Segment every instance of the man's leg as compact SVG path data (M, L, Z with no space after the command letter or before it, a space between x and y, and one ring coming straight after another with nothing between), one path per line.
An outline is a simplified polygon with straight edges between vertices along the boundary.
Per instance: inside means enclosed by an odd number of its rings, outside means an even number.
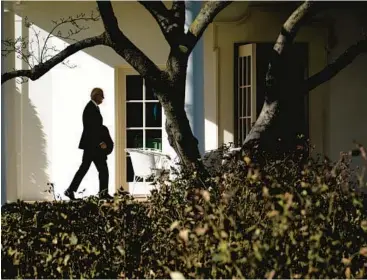
M67 191L72 192L76 192L82 180L88 171L90 167L92 160L92 156L90 152L86 151L84 151L83 155L82 162L71 183Z
M99 173L99 184L100 182L99 189L99 194L103 196L107 196L108 194L109 173L109 172L107 164L107 158L103 157L95 157L93 161Z

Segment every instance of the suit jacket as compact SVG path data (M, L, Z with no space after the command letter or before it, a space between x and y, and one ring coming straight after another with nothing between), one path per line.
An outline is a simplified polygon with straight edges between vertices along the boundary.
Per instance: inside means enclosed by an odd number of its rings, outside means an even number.
M83 112L83 130L81 138L78 148L86 150L86 149L91 150L98 148L99 144L103 141L102 139L103 131L102 133L103 125L103 119L99 109L91 100L87 104Z
M106 155L108 155L112 153L114 147L114 143L110 135L108 128L106 126L102 126L102 141L106 143L107 147L104 151L105 151Z

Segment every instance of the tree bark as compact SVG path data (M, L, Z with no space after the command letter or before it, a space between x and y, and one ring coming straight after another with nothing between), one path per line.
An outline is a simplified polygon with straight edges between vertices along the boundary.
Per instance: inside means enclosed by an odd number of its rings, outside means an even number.
M339 73L342 70L354 61L355 58L359 55L367 52L367 38L363 38L365 39L359 41L355 44L351 46L342 54L335 60L319 72L310 77L306 82L305 80L304 91L308 92L315 88L321 84L329 80Z
M179 47L176 48L172 48L167 63L166 74L169 80L159 86L161 87L156 88L156 94L164 110L166 117L166 121L165 125L170 145L172 146L179 157L181 162L187 170L197 170L203 180L207 173L201 160L201 156L198 147L198 141L194 135L193 135L185 109L185 98L186 78L188 57L187 53L183 52Z
M265 80L265 100L259 116L242 145L242 151L250 155L259 152L264 152L269 155L277 156L279 152L282 153L284 148L282 140L289 136L284 133L286 130L280 127L285 124L281 121L290 116L285 116L282 109L287 101L285 93L290 90L287 87L287 80L285 76L286 56L300 27L313 13L319 7L317 3L306 1L295 10L283 25L280 33L274 45L273 50Z
M283 150L288 136L295 139L297 135L292 135L285 130L287 119L293 117L286 114L284 108L292 105L290 100L286 98L289 88L286 77L284 75L286 64L285 58L288 52L299 29L305 21L318 11L328 6L324 3L307 2L306 1L296 9L284 24L273 48L273 55L269 63L269 67L266 76L266 84L265 101L261 113L246 138L242 146L242 151L250 155L259 152L264 152L268 155L273 155L278 156L277 152L285 153L289 150ZM329 80L350 64L359 54L367 52L367 40L365 38L350 47L334 61L328 65L322 70L303 82L293 94L307 94L312 90L321 84Z

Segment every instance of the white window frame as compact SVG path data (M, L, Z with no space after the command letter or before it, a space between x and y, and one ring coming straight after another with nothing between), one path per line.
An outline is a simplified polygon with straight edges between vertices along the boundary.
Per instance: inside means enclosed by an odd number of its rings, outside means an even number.
M127 182L127 175L126 160L127 154L125 150L127 143L127 126L126 109L127 102L141 102L141 100L135 100L127 101L126 81L126 77L130 75L139 75L138 72L129 66L116 67L115 76L116 83L115 100L115 119L116 127L115 144L116 150L115 154L116 170L116 189L118 189L122 186L125 191L131 191L133 187L133 182ZM141 196L145 197L149 193L153 186L148 182L136 182L134 188L134 196ZM161 147L163 152L166 153L170 150L166 132L164 128L164 125L166 118L162 107L162 127L150 127L147 129L161 129L162 133L162 140ZM143 129L136 127L132 128L128 128L131 130ZM158 102L160 101L151 100L151 102ZM163 69L164 65L158 67ZM144 95L145 97L145 90L143 87ZM145 113L145 105L143 110ZM144 122L142 126L146 126Z
M142 130L143 132L143 147L141 148L145 149L146 143L146 131L149 130L161 130L162 134L162 140L161 145L163 145L163 115L162 118L162 126L160 127L147 127L145 123L146 121L146 106L144 106L148 103L155 103L159 104L159 100L146 100L146 91L145 80L143 77L143 99L141 100L127 100L125 101L126 105L125 104L126 108L128 103L135 103L142 104L143 106L143 126L141 127L129 127L128 128L127 123L125 127L126 131L131 130ZM126 80L128 76L136 76L139 74L128 74L125 77ZM125 117L127 120L127 109L125 112ZM126 146L125 144L125 148L127 148Z
M239 46L238 51L238 55L236 63L237 71L236 97L237 103L237 108L236 121L237 131L236 140L239 145L241 145L245 139L251 128L256 119L257 112L256 111L256 44L245 44ZM246 58L247 57L251 58L250 65L248 65ZM250 70L250 80L247 79L247 74ZM247 101L250 100L250 106L247 106ZM249 113L248 108L251 108ZM242 72L240 71L242 66ZM246 75L242 74L246 72ZM245 61L245 63L241 62Z

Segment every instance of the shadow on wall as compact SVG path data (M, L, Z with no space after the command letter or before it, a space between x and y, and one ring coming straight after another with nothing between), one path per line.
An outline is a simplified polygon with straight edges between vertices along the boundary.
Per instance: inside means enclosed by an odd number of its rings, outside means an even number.
M46 150L46 136L43 130L43 126L37 112L37 108L32 103L27 93L28 89L28 82L18 86L16 90L6 92L9 105L7 109L7 119L6 117L8 136L7 150L8 174L8 190L13 194L7 200L20 199L29 201L40 200L47 200L52 199L52 195L45 192L48 188L47 183L49 182L48 165ZM16 197L14 197L14 189L17 189Z
M28 96L23 101L23 179L23 197L30 200L48 199L52 197L44 191L48 189L47 183L49 182L49 174L47 174L48 162L46 152L46 137L43 131L43 126L38 116L36 107L32 103Z

